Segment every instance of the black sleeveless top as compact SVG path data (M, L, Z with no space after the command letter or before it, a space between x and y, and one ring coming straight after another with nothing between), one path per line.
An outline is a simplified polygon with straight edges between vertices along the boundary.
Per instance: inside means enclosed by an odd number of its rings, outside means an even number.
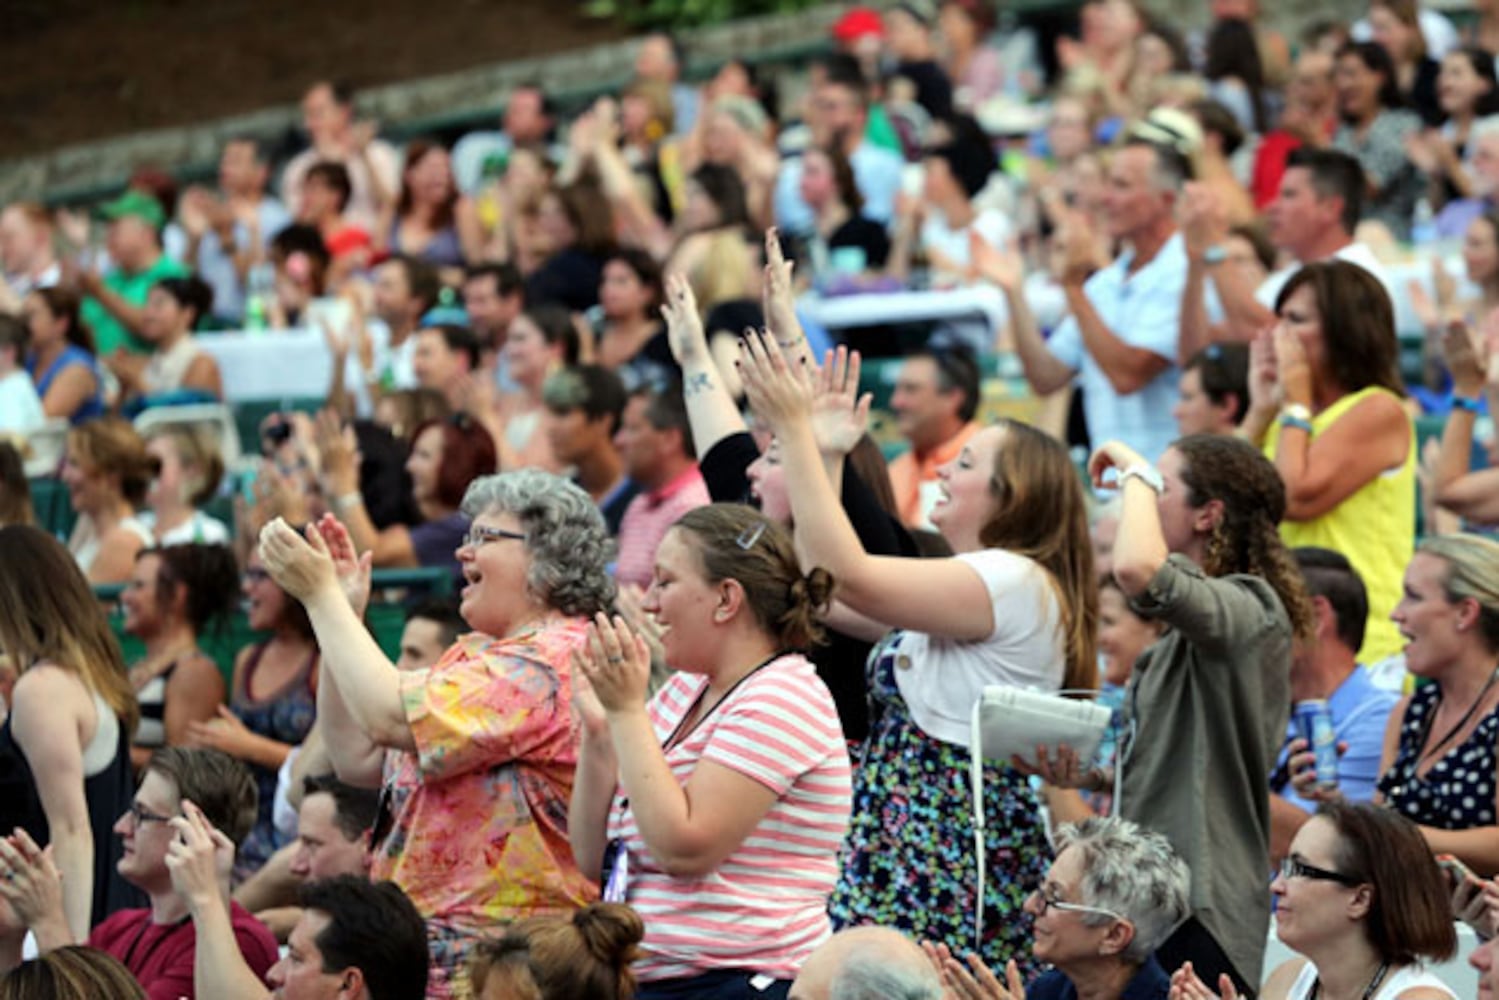
M94 844L94 864L93 899L90 928L118 910L145 905L145 896L117 874L116 866L122 854L122 841L111 828L133 801L134 783L129 753L130 735L121 724L114 758L101 772L84 778L84 790ZM8 718L0 730L0 830L24 829L41 847L50 842L48 821L39 798L30 765L13 736L11 722Z

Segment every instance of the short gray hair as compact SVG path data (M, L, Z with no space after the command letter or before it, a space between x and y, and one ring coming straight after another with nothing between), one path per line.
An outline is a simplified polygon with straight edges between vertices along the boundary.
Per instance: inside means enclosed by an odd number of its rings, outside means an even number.
M538 469L522 469L477 478L470 484L462 502L462 512L471 519L489 513L508 513L519 519L526 536L525 544L533 560L526 584L533 597L564 614L590 616L612 606L616 587L606 568L614 550L601 514L589 496L574 483Z
M886 952L871 945L862 945L848 956L830 984L828 1000L943 1000L943 987L935 969L929 963L891 962Z
M1083 872L1080 887L1081 904L1108 910L1124 917L1134 925L1135 935L1121 957L1142 964L1189 914L1190 871L1164 836L1124 819L1095 817L1061 827L1056 836L1058 854L1070 847L1080 852ZM1102 922L1106 917L1082 914L1086 922Z

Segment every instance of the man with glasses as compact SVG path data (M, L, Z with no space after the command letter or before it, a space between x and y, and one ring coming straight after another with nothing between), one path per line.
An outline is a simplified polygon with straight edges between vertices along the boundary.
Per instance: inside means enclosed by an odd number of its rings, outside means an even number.
M117 820L113 831L123 839L124 853L117 866L121 877L147 894L149 907L116 912L93 929L85 943L120 960L154 1000L194 998L195 935L186 899L174 889L165 858L176 834L169 823L182 814L184 801L193 801L212 824L236 844L247 834L256 817L257 788L245 765L217 750L165 747L154 752L129 809ZM30 928L42 953L74 943L62 911L60 875L50 859L24 833L0 841L0 894L10 903L20 926L0 927L0 973L19 965L23 933ZM256 976L263 979L278 959L277 943L268 929L237 903L229 903L229 918L239 951ZM223 871L221 889L227 899L227 871Z

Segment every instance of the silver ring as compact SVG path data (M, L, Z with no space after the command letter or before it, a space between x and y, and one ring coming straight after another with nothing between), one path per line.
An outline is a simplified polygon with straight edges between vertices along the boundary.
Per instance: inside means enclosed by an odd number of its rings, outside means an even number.
M607 661L614 664L618 664L623 662L623 657L617 656L610 656Z

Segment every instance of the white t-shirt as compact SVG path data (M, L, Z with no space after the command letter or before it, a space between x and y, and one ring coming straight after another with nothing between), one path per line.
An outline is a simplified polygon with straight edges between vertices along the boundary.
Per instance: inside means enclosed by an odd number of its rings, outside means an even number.
M0 379L0 432L25 435L41 427L46 421L45 413L31 377L26 371L18 369Z
M1362 267L1376 278L1390 295L1392 307L1399 302L1394 285L1381 263L1367 245L1360 242L1351 242L1334 253L1332 259L1342 260ZM1255 300L1266 308L1273 311L1276 299L1284 286L1305 262L1297 262L1270 274L1255 291Z
M1009 220L1000 212L990 209L978 213L969 226L953 229L939 212L934 211L928 214L923 223L920 234L921 244L929 254L935 251L958 266L966 268L970 260L969 247L969 234L971 230L976 231L992 246L1003 248L1008 245L1013 231Z
M988 637L976 641L948 639L916 631L903 632L896 641L896 682L916 722L928 736L959 746L968 747L972 706L987 685L1013 685L1046 692L1060 691L1065 669L1065 640L1061 627L1061 610L1052 581L1044 568L1029 558L1001 549L987 549L954 557L973 569L985 583L993 607L994 629Z
M157 533L155 511L145 511L139 515L139 519L153 534L156 545L163 547L180 544L227 544L230 539L229 529L223 522L199 510L195 510L189 520L164 533Z

